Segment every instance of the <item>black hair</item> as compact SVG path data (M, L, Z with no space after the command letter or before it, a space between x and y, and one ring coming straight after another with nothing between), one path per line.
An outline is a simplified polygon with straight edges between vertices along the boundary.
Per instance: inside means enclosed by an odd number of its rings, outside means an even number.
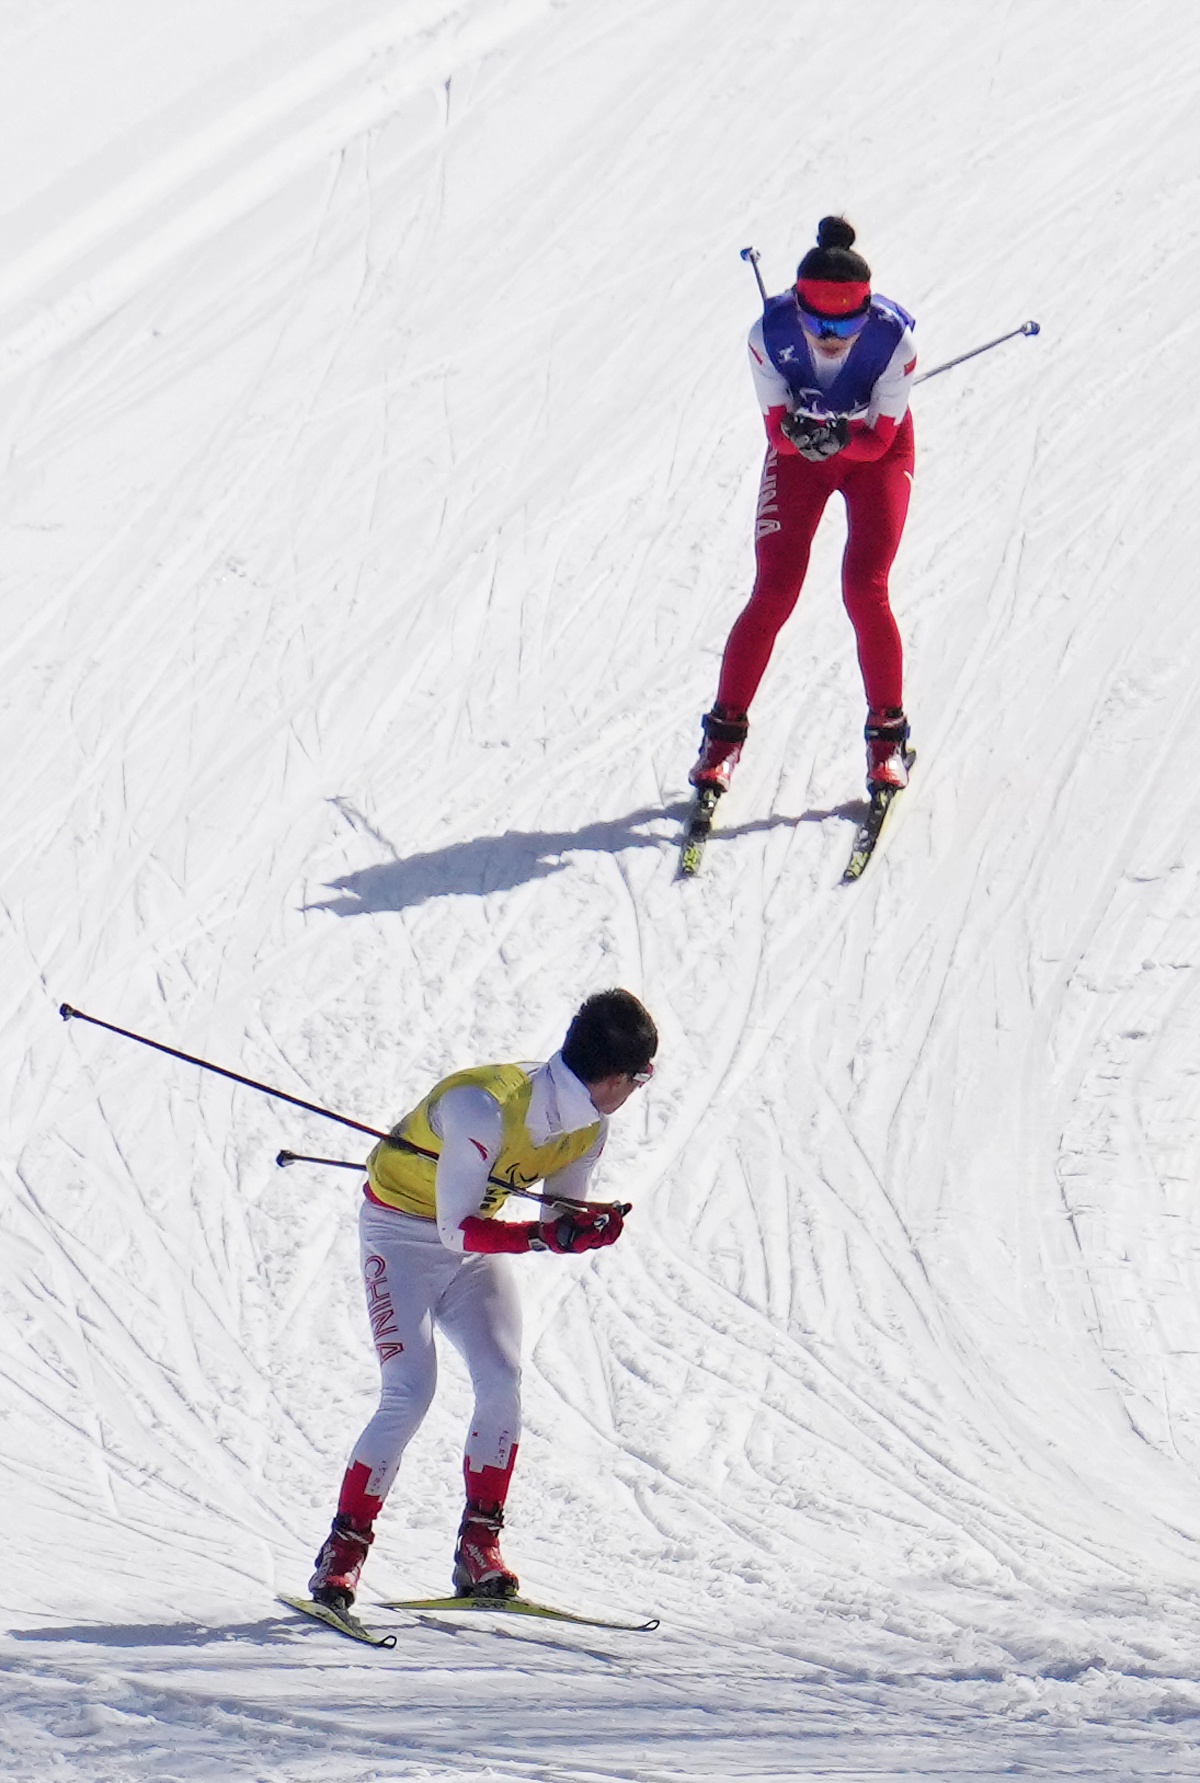
M817 231L817 246L808 252L797 267L797 279L806 278L834 282L871 282L871 269L862 256L852 251L857 233L843 216L828 216L821 219Z
M627 990L615 988L593 994L584 1001L571 1021L561 1051L564 1063L583 1084L589 1085L611 1075L632 1074L648 1067L658 1048L658 1034L654 1022L640 1000Z

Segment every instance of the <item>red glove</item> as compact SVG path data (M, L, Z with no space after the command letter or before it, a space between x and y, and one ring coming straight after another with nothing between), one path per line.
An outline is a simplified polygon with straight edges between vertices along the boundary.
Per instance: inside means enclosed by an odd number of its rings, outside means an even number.
M500 1254L522 1254L532 1250L550 1250L558 1254L570 1254L611 1245L622 1233L624 1216L629 1207L613 1204L566 1211L547 1221L512 1222L472 1215L461 1221L465 1250L474 1253Z
M547 1248L558 1254L567 1254L605 1247L616 1242L622 1233L624 1215L629 1208L616 1204L580 1209L572 1209L538 1225L536 1238L530 1238L530 1249Z

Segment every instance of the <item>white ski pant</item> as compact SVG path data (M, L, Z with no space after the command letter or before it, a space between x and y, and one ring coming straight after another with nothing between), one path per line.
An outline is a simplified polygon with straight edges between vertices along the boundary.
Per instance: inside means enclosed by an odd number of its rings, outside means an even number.
M394 1482L404 1450L432 1403L437 1377L435 1328L440 1328L465 1360L475 1391L474 1413L465 1450L470 1468L506 1467L520 1433L520 1389L521 1311L509 1256L452 1252L441 1243L435 1223L383 1208L364 1198L360 1218L361 1265L369 1315L382 1376L380 1405L355 1445L349 1465L362 1464L371 1471L366 1491L382 1500Z

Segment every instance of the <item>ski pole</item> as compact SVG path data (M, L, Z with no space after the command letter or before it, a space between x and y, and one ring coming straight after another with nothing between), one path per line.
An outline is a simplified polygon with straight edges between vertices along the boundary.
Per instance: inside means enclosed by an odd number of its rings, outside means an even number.
M58 1010L64 1020L79 1019L260 1092L272 1098L283 1100L302 1109L379 1139L388 1139L387 1133L248 1077L85 1013L65 1003Z
M1017 336L1037 336L1040 332L1040 323L1030 319L1020 326L992 340L953 358L915 377L912 381L914 386L936 376ZM850 412L850 418L858 418L868 412L867 404L863 404Z
M503 1179L489 1176L488 1181L504 1188L511 1194L543 1203L558 1205L581 1211L590 1211L610 1204L586 1202L552 1193L536 1191L508 1183ZM298 1154L284 1148L278 1153L275 1161L277 1166L283 1168L295 1163L304 1163L361 1171L365 1168L363 1164L352 1160L341 1160ZM436 1159L437 1153L404 1140L403 1149L414 1151L427 1158ZM621 1204L623 1214L631 1211L631 1205Z
M397 1140L390 1134L198 1057L85 1013L64 1002L58 1011L65 1022L74 1019L82 1020L274 1098L281 1100L372 1137L436 1160L439 1154L405 1140ZM532 1198L580 1208L595 1207L596 1203L573 1202L568 1198L538 1194L519 1188L502 1178L489 1175L488 1182L506 1191ZM275 1161L281 1166L294 1161L334 1164L338 1167L359 1168L363 1166L344 1161L300 1157L295 1154L281 1152Z
M1034 336L1040 334L1040 324L1034 320L1028 320L1019 327L943 363L921 374L913 379L914 386L940 374L1019 335ZM751 264L764 306L769 299L759 268L759 252L755 247L749 246L740 250L740 257Z
M750 264L754 273L762 300L765 308L768 296L759 268L759 252L755 247L749 246L740 250L740 258Z
M1018 327L986 343L953 358L921 374L913 379L913 385L919 384L995 347L1019 335L1034 336L1040 334L1040 323L1030 319Z
M287 1167L294 1163L303 1163L362 1171L366 1166L360 1161L352 1160L339 1160L318 1156L298 1154L286 1149L280 1149L275 1160L276 1166L282 1168Z

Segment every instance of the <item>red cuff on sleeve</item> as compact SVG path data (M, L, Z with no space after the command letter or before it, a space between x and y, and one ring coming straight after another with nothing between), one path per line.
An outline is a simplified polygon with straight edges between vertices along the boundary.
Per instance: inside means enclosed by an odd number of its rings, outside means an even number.
M882 457L891 446L896 436L898 424L894 418L880 415L872 427L863 421L851 421L850 426L850 441L839 456L849 461L868 462Z
M463 1219L459 1226L464 1238L464 1248L467 1252L494 1254L523 1254L529 1251L529 1241L535 1222L513 1222L471 1215Z
M778 405L769 409L764 417L764 422L769 443L773 449L785 456L798 456L797 448L782 430L782 422L788 413L787 405Z

